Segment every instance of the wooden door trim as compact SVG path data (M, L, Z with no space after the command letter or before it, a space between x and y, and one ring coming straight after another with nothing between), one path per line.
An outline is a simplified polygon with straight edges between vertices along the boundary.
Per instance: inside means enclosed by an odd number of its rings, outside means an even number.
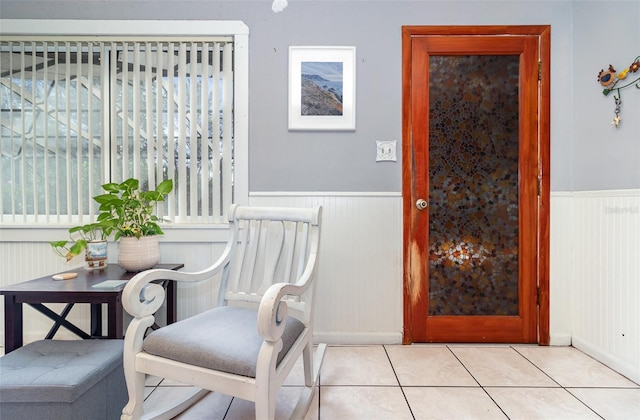
M536 218L536 247L538 300L537 339L539 345L549 345L549 230L550 179L549 174L550 156L550 25L531 25L529 26L403 26L402 31L402 45L403 61L402 66L403 88L402 115L402 140L403 167L402 172L403 194L403 288L404 312L403 343L408 344L414 342L413 325L422 318L426 318L428 296L421 296L422 279L428 278L426 267L419 259L417 244L410 243L411 233L415 228L413 218L415 214L413 210L415 195L414 177L417 175L413 163L415 150L412 140L412 122L417 116L413 114L411 95L411 87L423 81L412 78L412 59L411 44L412 38L429 35L536 35L539 41L539 59L541 63L538 101L539 117L537 121L538 137L537 147L538 161L538 173L540 189ZM491 317L484 317L484 323L492 323ZM415 306L417 314L412 313Z
M540 48L539 46L541 67L540 71L539 124L539 173L541 189L541 194L539 199L538 232L538 275L539 299L538 341L538 345L550 345L550 313L549 308L550 302L549 298L550 294L550 98L550 66L551 30L550 26L541 26L539 36Z

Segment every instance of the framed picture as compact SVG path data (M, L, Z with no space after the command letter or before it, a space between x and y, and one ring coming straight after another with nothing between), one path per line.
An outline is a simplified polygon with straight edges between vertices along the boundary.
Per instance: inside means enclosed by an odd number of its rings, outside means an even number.
M355 47L301 46L290 46L289 51L289 102L288 125L290 130L355 130Z

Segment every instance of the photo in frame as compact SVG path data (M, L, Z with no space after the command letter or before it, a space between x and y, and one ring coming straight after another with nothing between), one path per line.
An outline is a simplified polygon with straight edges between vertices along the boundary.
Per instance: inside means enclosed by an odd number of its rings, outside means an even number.
M289 46L289 101L288 126L289 130L355 130L355 47L347 46Z

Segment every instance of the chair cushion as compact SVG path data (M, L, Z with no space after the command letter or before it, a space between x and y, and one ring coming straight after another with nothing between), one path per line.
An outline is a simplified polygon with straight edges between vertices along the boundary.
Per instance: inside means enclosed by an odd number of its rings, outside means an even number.
M257 358L263 341L257 330L257 309L224 306L213 309L154 331L144 340L143 347L144 351L150 354L201 367L254 378L256 373ZM277 358L278 365L305 328L304 324L296 318L289 316L282 336L283 348Z

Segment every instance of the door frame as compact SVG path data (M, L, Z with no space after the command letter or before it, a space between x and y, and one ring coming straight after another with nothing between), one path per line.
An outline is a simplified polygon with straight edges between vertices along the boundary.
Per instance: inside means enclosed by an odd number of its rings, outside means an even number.
M532 289L537 295L537 341L539 345L549 345L550 336L549 325L549 261L550 215L550 35L551 29L549 25L515 26L402 26L402 87L403 91L402 110L402 178L403 212L403 301L404 311L403 344L414 343L413 318L424 314L414 314L412 302L416 299L426 299L421 295L424 281L428 281L428 271L425 267L428 262L422 262L419 246L411 241L415 218L415 204L416 196L414 178L415 173L412 136L412 111L411 91L412 69L411 42L413 37L429 35L451 36L462 35L538 35L539 50L538 129L538 202L536 220L536 232L537 288Z

